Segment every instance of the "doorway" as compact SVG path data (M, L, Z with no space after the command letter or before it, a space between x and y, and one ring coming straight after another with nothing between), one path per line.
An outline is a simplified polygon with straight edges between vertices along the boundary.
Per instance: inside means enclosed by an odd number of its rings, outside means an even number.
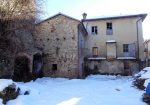
M14 69L13 80L16 81L21 81L25 82L30 81L31 78L29 77L31 76L30 73L29 63L30 61L28 57L24 56L20 56L15 58Z
M32 69L33 78L35 79L43 76L42 67L43 66L42 59L42 55L40 54L35 54L33 57L33 71Z
M117 56L117 51L116 42L115 41L113 42L109 41L111 42L106 42L107 46L107 59L115 59Z

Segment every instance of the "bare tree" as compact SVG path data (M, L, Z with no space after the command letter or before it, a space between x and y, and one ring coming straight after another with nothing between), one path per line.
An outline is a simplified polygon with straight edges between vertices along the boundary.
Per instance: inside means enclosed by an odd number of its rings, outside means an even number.
M35 1L33 0L1 0L0 5L0 17L1 21L5 23L6 24L10 24L15 21L17 20L17 22L22 22L20 25L24 23L22 21L25 20L30 20L30 22L33 22L35 17L34 17L36 12L36 8Z
M25 43L28 43L28 40L24 39L25 37L26 36L21 33L26 32L27 36L26 37L32 38L32 33L34 30L35 16L37 12L39 12L40 5L39 3L37 8L36 3L36 1L34 0L1 0L0 3L0 78L2 73L10 75L12 74L11 72L13 68L14 62L14 57L16 53L20 51L24 51L30 48L28 48L31 43L27 44ZM45 2L42 0L41 0L40 4L41 3Z

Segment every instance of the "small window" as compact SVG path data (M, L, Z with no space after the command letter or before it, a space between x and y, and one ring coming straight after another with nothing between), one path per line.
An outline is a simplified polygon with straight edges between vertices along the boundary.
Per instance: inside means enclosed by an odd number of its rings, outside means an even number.
M91 29L91 34L93 35L97 35L98 33L97 26L92 26Z
M113 34L112 27L112 23L108 22L107 24L106 22L106 35L112 35Z
M59 41L59 38L56 38L57 41Z
M107 30L112 30L112 23L107 23Z
M58 56L60 48L58 47L56 47L56 53Z
M129 65L129 63L128 62L124 62L124 70L126 70L130 68Z
M57 70L57 64L52 64L52 70L55 71Z
M93 55L94 57L98 56L98 47L93 47L92 51L93 49Z
M129 44L123 44L123 52L129 52Z
M67 38L63 37L64 40L67 40L65 39Z

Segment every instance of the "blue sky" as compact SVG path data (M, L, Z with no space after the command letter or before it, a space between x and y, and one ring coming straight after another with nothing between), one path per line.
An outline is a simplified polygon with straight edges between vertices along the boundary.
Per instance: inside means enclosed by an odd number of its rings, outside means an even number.
M82 19L82 13L86 12L87 14L87 18L99 17L104 16L121 15L132 14L147 13L148 15L143 23L143 31L144 39L150 39L150 2L149 0L47 0L47 1L44 5L45 9L44 7L45 13L45 17L49 17L58 13L59 12L61 12L65 14L78 19Z

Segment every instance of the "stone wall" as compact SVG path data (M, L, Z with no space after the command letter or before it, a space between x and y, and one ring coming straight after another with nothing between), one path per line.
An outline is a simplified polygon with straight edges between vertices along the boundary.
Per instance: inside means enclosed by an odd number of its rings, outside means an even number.
M34 30L35 14L36 13L35 0L18 0L20 1L14 0L4 0L6 1L1 4L5 3L9 5L5 5L1 7L3 12L6 14L2 15L4 16L0 15L0 78L12 78L12 77L14 74L14 68L16 57L21 56L19 55L24 56L24 54L28 56L31 63L29 64L30 68L30 72L32 72L32 57L34 54L35 53L39 51L34 47L34 43L32 34ZM12 11L13 9L13 13ZM9 7L11 8L8 8Z
M49 19L38 24L37 23L36 29L36 33L34 36L34 38L36 46L37 47L43 51L43 61L44 63L43 68L44 76L63 77L73 78L77 78L79 69L78 66L79 66L78 62L78 27L79 21L72 19L62 15L58 15Z
M97 73L104 74L116 74L127 75L131 75L138 71L139 70L138 63L136 60L98 60L100 61L94 60L87 60L86 63L86 69L88 74L93 73L93 74ZM124 64L125 62L129 64L129 69L125 69L124 66L125 66Z
M30 29L23 27L25 28L23 28L18 25L22 25L22 21L21 23L18 19L17 21L12 21L14 22L10 23L10 27L6 28L11 30L5 34L0 36L0 68L0 78L12 78L14 72L15 58L21 55L21 56L25 54L26 55L30 57L28 57L30 61L31 62L29 66L30 66L30 70L32 73L32 60L33 56L35 53L39 53L40 51L34 47L34 43L33 36L34 28Z

